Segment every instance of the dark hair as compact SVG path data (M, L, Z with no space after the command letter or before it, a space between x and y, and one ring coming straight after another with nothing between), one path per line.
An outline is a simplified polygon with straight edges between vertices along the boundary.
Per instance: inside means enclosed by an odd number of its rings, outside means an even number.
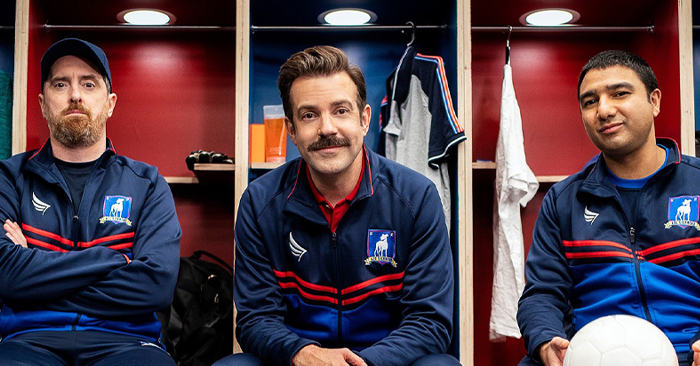
M635 72L644 85L648 96L658 87L658 83L656 77L651 68L646 61L639 56L630 52L618 50L607 50L599 53L591 58L583 68L579 77L577 98L580 93L580 88L583 80L588 71L595 69L603 69L615 66L620 66L628 68Z
M356 102L358 107L361 112L367 104L366 99L366 89L365 80L362 71L355 65L350 64L344 52L337 48L330 46L316 46L306 49L291 56L280 68L280 74L278 78L278 86L283 103L285 115L293 122L293 114L290 93L293 82L300 77L314 77L329 76L339 72L346 72L357 87L357 96Z

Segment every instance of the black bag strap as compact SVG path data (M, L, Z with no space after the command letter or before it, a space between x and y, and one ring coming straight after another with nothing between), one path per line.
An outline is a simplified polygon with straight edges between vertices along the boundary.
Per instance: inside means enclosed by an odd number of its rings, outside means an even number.
M203 255L207 256L217 262L229 271L229 273L233 274L233 270L232 266L225 262L225 261L218 257L213 254L203 250L198 250L194 252L192 256L198 259Z

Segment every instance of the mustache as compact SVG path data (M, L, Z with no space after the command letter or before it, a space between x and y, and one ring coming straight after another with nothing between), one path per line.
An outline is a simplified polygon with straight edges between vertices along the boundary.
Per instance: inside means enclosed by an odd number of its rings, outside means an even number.
M71 103L68 107L64 109L61 113L63 116L67 115L69 111L73 111L77 110L85 114L91 119L92 117L92 113L90 109L83 105L75 103Z
M350 142L347 138L339 137L330 137L328 138L321 138L308 146L307 151L314 151L330 147L334 147L349 146Z

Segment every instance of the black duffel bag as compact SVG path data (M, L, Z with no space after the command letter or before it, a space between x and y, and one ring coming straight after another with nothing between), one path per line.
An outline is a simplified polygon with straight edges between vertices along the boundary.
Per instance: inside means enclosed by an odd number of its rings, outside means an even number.
M189 257L181 257L177 283L172 306L156 313L162 324L162 341L167 350L179 366L208 366L219 359L232 354L233 342L233 268L223 260L208 252L199 250ZM222 265L201 259L202 255L206 256Z

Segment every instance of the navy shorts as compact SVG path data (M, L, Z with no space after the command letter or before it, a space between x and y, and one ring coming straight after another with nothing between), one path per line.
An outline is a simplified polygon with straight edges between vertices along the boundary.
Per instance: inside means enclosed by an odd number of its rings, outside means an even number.
M99 331L82 330L84 331L38 331L19 334L0 341L0 365L27 366L80 366L84 365L99 366L130 366L137 365L176 366L175 362L159 343L135 336Z

